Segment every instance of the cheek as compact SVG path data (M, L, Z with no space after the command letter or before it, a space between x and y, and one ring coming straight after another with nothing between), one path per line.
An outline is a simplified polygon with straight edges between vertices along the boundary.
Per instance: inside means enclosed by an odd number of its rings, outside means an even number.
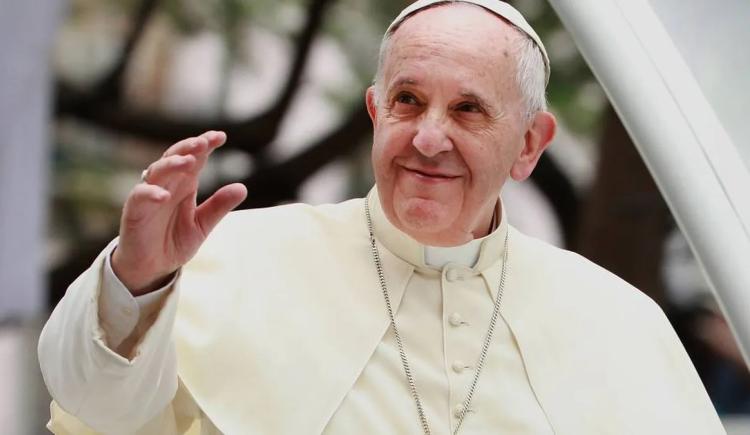
M384 168L390 165L395 157L404 154L411 143L409 131L407 126L395 125L388 125L382 122L374 134L373 149L372 153L373 157L373 164L377 167Z
M376 183L381 186L385 186L392 183L394 178L393 167L393 161L395 157L393 142L388 136L382 132L376 132L373 143L371 158Z
M494 194L502 185L504 179L508 176L512 162L510 157L512 151L505 150L505 152L498 147L493 148L478 149L468 157L471 159L466 163L470 166L472 175L471 182L473 187L472 191L478 195L483 196L489 193Z

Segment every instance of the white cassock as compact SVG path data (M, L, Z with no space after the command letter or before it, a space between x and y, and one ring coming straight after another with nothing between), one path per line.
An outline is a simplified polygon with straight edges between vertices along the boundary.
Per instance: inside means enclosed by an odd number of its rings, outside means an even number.
M406 381L371 254L362 198L335 205L316 206L296 205L231 213L214 231L193 260L185 268L151 314L128 309L103 319L100 295L109 247L71 286L44 328L38 350L45 380L54 400L49 428L57 434L123 433L132 434L419 434L422 430ZM648 434L712 435L725 433L699 378L671 326L656 304L635 288L578 255L522 235L503 220L491 235L460 248L428 249L398 230L385 218L375 189L369 194L374 227L397 322L433 434L450 434L456 423L456 408L464 400L488 325L501 273L505 234L509 232L508 273L497 326L472 405L460 431L466 434L555 434L559 435ZM107 337L126 323L130 336Z

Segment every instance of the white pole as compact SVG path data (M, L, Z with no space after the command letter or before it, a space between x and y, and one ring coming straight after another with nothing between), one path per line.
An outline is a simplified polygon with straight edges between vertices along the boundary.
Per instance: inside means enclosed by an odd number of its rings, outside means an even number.
M686 236L713 289L739 343L747 363L750 347L750 223L750 175L736 147L722 125L660 21L646 0L550 0L555 9L605 90L657 183L680 227ZM721 32L720 27L695 31Z

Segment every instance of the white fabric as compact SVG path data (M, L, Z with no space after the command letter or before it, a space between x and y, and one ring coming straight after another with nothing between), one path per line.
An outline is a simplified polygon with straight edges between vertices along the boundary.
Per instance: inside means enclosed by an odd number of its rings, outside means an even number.
M463 245L452 247L443 247L425 246L424 251L425 261L428 265L441 268L450 263L457 263L471 268L476 262L479 256L481 243L481 239L475 239Z
M507 231L507 224L503 223L497 231L489 236L459 247L439 248L445 256L458 260L444 265L430 264L428 253L435 247L425 248L425 264L417 268L408 283L395 316L432 434L452 434L457 424L456 414L467 394L492 311L497 281L473 267L480 255L480 245L490 237L502 241ZM554 433L529 383L521 355L509 328L501 317L498 322L476 395L460 432L467 434L509 433L542 435ZM406 383L393 330L388 330L355 384L331 419L324 434L416 434L421 432L413 401ZM502 255L502 250L489 253L485 251L483 255L495 257ZM375 211L376 217L384 226L384 216ZM491 268L501 268L501 263L495 263ZM390 245L389 248L399 250L398 246Z
M159 419L176 394L178 385L175 348L172 344L171 333L176 310L163 310L153 323L144 321L143 335L134 341L141 344L126 358L108 347L98 316L101 283L106 255L102 254L97 259L94 266L76 279L46 324L39 341L39 360L45 382L52 397L64 403L65 409L77 415L86 425L73 421L63 421L56 431L60 433L80 434L95 433L89 427L106 434L133 434L133 425L141 426L153 419ZM111 253L115 240L104 250ZM62 411L53 406L53 417Z
M471 269L479 259L481 245L487 236L456 247L424 247L426 267L417 272L405 291L397 317L402 337L407 342L409 358L416 376L433 435L452 433L456 423L456 408L461 407L488 324L493 304L493 295L482 275ZM413 403L403 376L385 376L386 373L398 374L403 371L393 333L389 331L378 347L357 381L325 429L324 434L376 434L419 431ZM464 424L463 433L483 433L482 428L490 427L501 432L540 434L553 432L528 383L522 360L507 325L501 320L496 328L496 345L492 347L484 373L484 388L475 400ZM140 310L154 311L172 283L156 292L134 298L115 275L111 267L112 246L107 252L100 301L100 320L110 348L115 349L135 328ZM491 411L513 401L514 406L499 414ZM508 227L502 227L501 233L492 237L503 237Z
M101 326L105 333L107 346L112 349L117 349L122 343L135 329L138 323L151 315L159 309L164 297L175 282L176 275L167 285L153 292L134 297L119 279L114 272L111 265L111 256L117 244L113 244L105 253L105 263L101 295L99 301L99 313Z
M388 329L388 322L370 253L361 199L340 204L315 207L297 205L233 213L218 226L193 260L184 268L151 328L137 327L130 360L105 347L95 313L105 261L103 255L71 287L46 326L40 341L40 364L55 402L50 427L57 434L92 434L91 427L105 433L170 434L204 433L335 434L389 428L386 433L415 433L420 429L410 401ZM707 396L668 322L652 301L617 278L572 253L550 247L510 229L509 273L491 358L477 394L476 411L468 417L466 433L496 433L499 427L510 433L603 434L724 434ZM403 326L407 349L415 362L415 375L427 390L426 405L436 432L446 432L451 424L450 409L465 391L464 375L447 371L457 359L472 361L480 343L488 306L500 277L503 226L483 242L476 265L472 269L448 266L444 276L425 264L424 247L390 225L379 207L373 207L373 218L392 303ZM463 316L452 326L453 314L435 309L440 306ZM370 203L379 204L374 191Z

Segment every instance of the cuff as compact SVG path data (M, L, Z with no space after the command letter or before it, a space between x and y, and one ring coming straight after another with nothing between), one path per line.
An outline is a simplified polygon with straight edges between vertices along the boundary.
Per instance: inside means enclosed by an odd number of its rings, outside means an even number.
M117 245L113 244L105 256L105 262L98 310L101 326L105 333L107 346L114 350L135 330L140 321L148 317L160 309L163 298L168 294L178 275L177 273L169 283L157 290L140 296L134 297L131 293L119 279L114 272L111 265L111 256Z

